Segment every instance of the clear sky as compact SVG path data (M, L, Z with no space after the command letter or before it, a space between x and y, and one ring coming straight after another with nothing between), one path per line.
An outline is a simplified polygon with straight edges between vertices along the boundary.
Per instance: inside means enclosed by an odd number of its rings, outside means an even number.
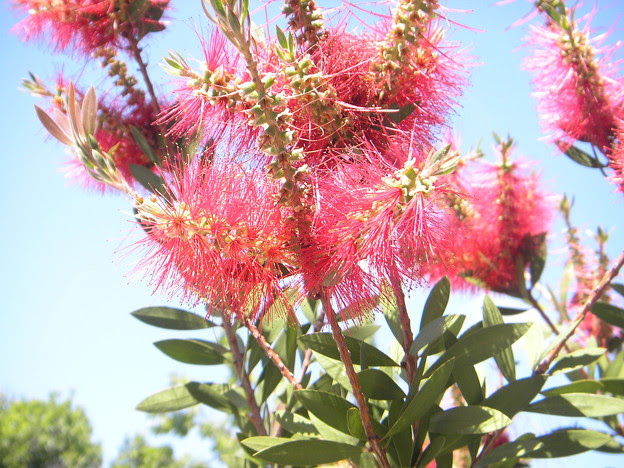
M170 304L165 298L153 295L147 281L131 278L132 260L120 251L138 238L127 201L116 195L101 196L67 184L59 169L66 158L62 146L47 137L33 111L34 98L18 90L20 81L30 71L49 79L62 69L72 77L77 67L64 57L34 44L23 44L10 30L17 18L4 2L0 7L1 60L0 89L1 97L0 132L2 168L0 175L0 213L4 216L0 233L0 291L3 305L0 311L0 391L12 397L43 398L52 390L74 395L74 401L85 408L93 424L96 438L102 442L107 463L116 452L124 437L145 429L147 419L133 408L143 398L168 385L170 375L174 373L205 381L215 380L213 368L187 365L170 360L150 344L156 340L177 337L198 337L198 333L169 332L144 325L131 317L128 313L142 306ZM615 257L624 245L622 197L597 172L575 165L541 140L527 73L519 65L526 52L521 46L526 27L507 28L530 10L530 3L520 0L504 7L487 0L468 1L450 0L441 3L456 9L475 8L473 13L448 12L450 19L474 29L454 27L453 38L466 43L480 65L471 69L472 83L463 96L453 130L461 134L466 148L481 140L483 149L489 151L492 130L502 135L510 134L518 141L517 152L543 173L544 186L554 193L575 195L574 222L591 230L598 225L614 230L609 252ZM171 27L145 43L160 89L167 89L167 80L156 68L161 56L170 49L200 57L193 24L206 24L198 0L172 0ZM594 24L601 32L612 27L610 42L624 39L623 3L599 0ZM548 462L534 461L533 466L589 466L622 466L616 458L593 454ZM556 278L564 261L560 238L561 222L553 230L547 278ZM517 434L531 430L538 432L544 419L523 420L524 426L515 428ZM454 300L457 309L469 301L465 295ZM476 317L481 312L473 306L471 313ZM567 420L560 424L574 425L577 421ZM197 458L205 447L195 448Z

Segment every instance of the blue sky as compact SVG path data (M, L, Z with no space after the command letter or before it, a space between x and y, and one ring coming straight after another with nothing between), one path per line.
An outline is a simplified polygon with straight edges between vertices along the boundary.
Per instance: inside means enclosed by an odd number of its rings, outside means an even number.
M12 397L43 398L52 390L68 395L85 408L93 424L96 439L102 441L107 462L115 454L124 437L145 429L147 419L133 408L143 398L168 385L170 375L174 373L205 381L215 380L212 369L173 362L150 344L161 339L176 337L199 337L195 332L174 334L139 323L128 313L143 306L170 304L165 297L153 296L147 281L131 278L132 260L120 251L137 237L127 201L117 195L101 196L67 184L59 169L66 157L60 144L47 138L33 111L34 98L17 89L29 70L44 78L53 78L65 62L65 71L72 74L77 68L64 57L32 44L23 44L10 30L17 18L4 2L0 7L1 60L0 89L3 104L0 125L2 171L0 175L0 212L4 217L0 234L0 291L3 299L0 314L0 391ZM506 29L530 10L530 3L521 0L506 6L494 6L492 1L445 1L441 3L456 9L475 8L474 13L448 13L453 20L482 32L456 27L452 37L463 42L482 65L471 69L472 85L464 92L453 129L461 134L466 147L481 141L483 150L490 150L492 130L502 135L510 134L518 141L517 152L541 171L544 184L552 193L566 193L575 197L574 222L590 230L599 225L614 230L609 252L615 257L624 245L622 196L599 173L573 164L541 140L527 73L519 67L525 51L521 46L527 28ZM153 37L146 49L160 89L167 89L167 80L156 65L168 49L175 49L183 55L201 56L192 24L206 24L198 0L172 0L171 28ZM624 23L616 21L624 9L618 1L599 2L594 24L603 31L615 24L609 41L624 40ZM590 459L594 465L617 466L616 458L593 454L548 462L536 462L532 466L587 466ZM554 224L547 278L555 279L564 261L559 223ZM517 433L538 429L547 421L527 419ZM456 308L479 303L465 296L455 297ZM472 306L472 315L481 313Z

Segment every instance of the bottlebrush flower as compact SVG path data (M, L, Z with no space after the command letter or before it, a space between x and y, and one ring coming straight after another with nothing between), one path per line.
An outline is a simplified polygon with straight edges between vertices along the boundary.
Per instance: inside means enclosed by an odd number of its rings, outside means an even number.
M200 135L203 141L211 140L215 141L222 140L227 133L232 143L239 143L245 147L250 147L249 142L256 136L254 130L248 126L241 105L237 102L238 94L237 83L248 80L247 73L242 66L240 55L231 45L225 36L218 29L212 29L206 39L200 37L204 59L201 65L203 70L200 74L194 72L185 60L175 53L165 59L165 69L171 74L179 78L180 86L174 91L177 101L159 115L158 123L167 127L168 134L176 138Z
M28 13L28 17L21 21L16 28L27 41L33 38L48 38L60 51L70 47L87 54L103 46L119 47L125 45L129 36L137 40L149 32L162 30L165 26L160 20L164 11L168 7L169 0L150 0L146 1L132 0L125 2L114 0L11 0L15 7Z
M446 240L441 211L445 209L440 202L445 189L443 176L457 162L447 148L440 151L414 155L415 159L408 159L402 168L388 173L389 165L378 155L350 164L343 164L316 179L316 207L309 244L302 249L303 274L308 288L313 291L327 287L337 307L354 315L345 318L358 318L358 311L352 305L370 302L372 297L381 293L384 282L412 284L422 278L421 265L435 255Z
M392 88L388 89L389 80L381 69L380 49L386 43L379 33L348 34L341 28L327 29L318 44L311 58L334 92L335 105L340 108L344 117L334 129L328 124L315 122L314 115L310 116L311 127L328 128L326 140L341 149L347 141L353 138L368 142L381 151L388 147L389 137L401 131L408 132L414 146L429 147L434 143L437 131L445 122L465 81L462 73L463 67L457 54L443 42L444 31L438 24L428 24L420 33L418 43L405 43L405 62L392 81ZM390 24L386 22L375 29L389 28ZM299 123L298 128L306 126Z
M610 58L610 50L600 46L605 39L605 35L593 38L588 24L579 29L573 21L568 31L551 20L543 27L532 27L527 43L533 50L532 56L526 60L526 66L534 75L533 81L542 125L552 140L559 141L563 151L577 140L590 143L603 152L609 151L613 138L617 115L622 112L624 104L624 83L621 76L617 76L617 63Z
M452 250L438 262L426 266L433 280L448 275L455 287L470 289L477 285L494 291L519 295L518 266L524 271L533 256L538 255L544 241L543 236L547 231L552 209L546 197L539 189L538 179L535 174L529 173L520 163L510 163L506 155L498 165L475 161L470 164L473 169L468 176L461 179L461 186L455 189L465 192L465 196L462 200L454 196L448 198L455 215L448 218L449 230L457 236ZM462 166L460 173L469 169Z
M218 307L237 316L248 314L257 319L266 301L275 300L290 312L279 283L284 274L296 264L291 247L291 233L281 209L274 200L278 189L261 172L242 168L232 163L207 166L196 161L180 171L174 170L174 176L168 187L168 196L164 199L137 200L138 220L148 235L141 243L149 251L141 265L148 270L157 288L171 292L180 292L187 298L195 301L204 300L213 307Z

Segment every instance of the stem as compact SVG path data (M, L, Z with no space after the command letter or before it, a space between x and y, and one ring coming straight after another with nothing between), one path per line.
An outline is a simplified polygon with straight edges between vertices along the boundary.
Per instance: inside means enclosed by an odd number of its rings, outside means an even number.
M407 382L411 385L414 379L416 368L416 363L415 358L409 351L414 340L411 325L411 321L407 310L404 293L400 283L394 279L392 279L392 285L393 291L397 299L397 305L401 324L403 331L403 348L405 355L404 359L407 378Z
M554 360L565 346L568 339L573 336L577 327L582 321L593 306L603 294L608 286L618 274L624 263L624 252L622 252L615 263L611 268L603 277L587 299L583 307L574 319L565 335L557 345L542 362L535 371L536 374L544 374L548 369Z
M552 322L543 309L539 303L532 294L532 290L527 290L527 298L529 302L534 309L538 311L538 312L551 329L556 336L558 336L560 332L556 325ZM566 351L571 352L571 350L567 344L565 344Z
M261 415L261 411L256 402L253 389L250 382L249 377L244 367L243 357L238 345L236 334L232 326L227 317L223 317L223 326L230 346L230 350L234 359L235 366L241 383L245 392L250 409L250 418L256 429L258 435L263 436L268 435L263 425L263 421Z
M128 37L128 41L133 58L134 58L139 66L143 79L145 83L152 102L152 106L156 114L160 114L161 110L158 101L154 88L148 73L146 65L142 58L141 54L141 50L138 46L138 42L133 36Z
M321 298L324 309L340 354L341 360L345 367L360 413L361 420L369 443L377 459L378 465L383 468L391 468L385 452L380 443L380 437L375 433L366 401L361 389L352 361L350 352L347 347L342 331L339 326L334 312L331 306L329 298L326 293L322 293Z
M285 378L289 381L295 390L302 390L300 383L296 380L291 372L266 340L262 334L255 326L249 318L244 318L244 325L248 328L252 335L257 341L266 354L272 361L280 371Z

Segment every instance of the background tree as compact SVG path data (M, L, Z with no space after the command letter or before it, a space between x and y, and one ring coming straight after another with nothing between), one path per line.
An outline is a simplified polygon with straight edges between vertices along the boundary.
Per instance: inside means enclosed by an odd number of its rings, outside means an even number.
M0 395L0 468L36 468L40 467L53 468L69 467L74 468L92 468L101 464L101 445L92 440L92 429L89 419L82 408L74 406L71 399L60 400L58 395L52 393L47 400L18 400L12 401Z

